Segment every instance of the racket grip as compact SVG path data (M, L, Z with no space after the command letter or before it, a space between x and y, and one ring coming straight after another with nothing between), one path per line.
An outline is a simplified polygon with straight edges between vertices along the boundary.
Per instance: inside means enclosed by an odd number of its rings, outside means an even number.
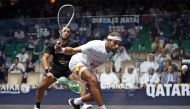
M65 52L65 48L62 47L60 41L57 41L55 47L54 45L55 53L64 53Z
M65 52L65 48L62 47L62 51L60 52L64 53Z
M59 45L61 44L60 41L55 42Z
M65 48L62 48L61 51L55 51L56 54L61 53L61 54L65 53Z

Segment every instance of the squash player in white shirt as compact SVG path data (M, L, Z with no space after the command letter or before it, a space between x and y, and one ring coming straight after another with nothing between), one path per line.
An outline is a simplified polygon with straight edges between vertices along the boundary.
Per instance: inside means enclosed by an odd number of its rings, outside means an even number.
M55 46L56 52L61 52L65 54L76 54L74 55L73 55L69 63L69 66L70 70L78 75L88 84L89 88L90 94L88 94L79 98L73 98L69 99L69 104L73 106L74 109L80 109L80 105L84 102L95 100L99 108L100 109L106 109L106 107L103 100L101 95L101 91L99 83L97 78L94 72L97 67L101 65L108 60L119 47L119 46L121 42L121 35L117 32L113 32L108 35L106 40L100 41L102 40L96 40L90 41L87 43L78 47L72 48L73 47L68 47L62 48L58 42Z

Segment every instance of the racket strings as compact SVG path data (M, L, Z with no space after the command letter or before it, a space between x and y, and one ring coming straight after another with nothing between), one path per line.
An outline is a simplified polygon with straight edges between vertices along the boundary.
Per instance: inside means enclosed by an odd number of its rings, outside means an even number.
M69 5L67 6L68 5L61 7L58 13L58 21L59 29L63 28L62 27L67 25L68 26L69 25L71 20L73 19L74 13L74 7Z
M69 81L67 84L68 88L73 91L79 93L81 92L82 88L81 84L79 82L75 81Z

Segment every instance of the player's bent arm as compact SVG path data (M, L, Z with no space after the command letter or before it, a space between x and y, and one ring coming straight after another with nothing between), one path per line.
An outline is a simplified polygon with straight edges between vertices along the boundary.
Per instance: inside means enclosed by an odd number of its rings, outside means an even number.
M49 59L51 55L47 53L44 53L42 57L42 63L45 70L45 71L49 69L48 59Z
M79 47L71 48L73 47L64 47L66 48L62 48L62 52L64 52L64 54L70 55L82 52L81 48Z

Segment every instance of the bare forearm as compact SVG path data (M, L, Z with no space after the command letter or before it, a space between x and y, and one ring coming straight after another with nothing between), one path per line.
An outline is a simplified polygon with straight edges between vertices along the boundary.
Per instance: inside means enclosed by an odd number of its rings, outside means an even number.
M42 58L42 62L44 69L48 69L49 67L48 61L49 55L45 54L44 55Z
M70 55L75 54L75 53L72 47L65 47L64 50L64 54Z
M48 69L49 67L49 65L47 61L42 61L42 62L44 69Z
M73 48L71 47L64 47L66 48L62 48L62 52L67 55L71 55L81 52L81 51L80 47Z
M72 55L83 51L81 49L80 47L74 47L76 48L70 47L63 47L58 43L56 43L56 45L54 47L56 53L63 53L67 55Z

